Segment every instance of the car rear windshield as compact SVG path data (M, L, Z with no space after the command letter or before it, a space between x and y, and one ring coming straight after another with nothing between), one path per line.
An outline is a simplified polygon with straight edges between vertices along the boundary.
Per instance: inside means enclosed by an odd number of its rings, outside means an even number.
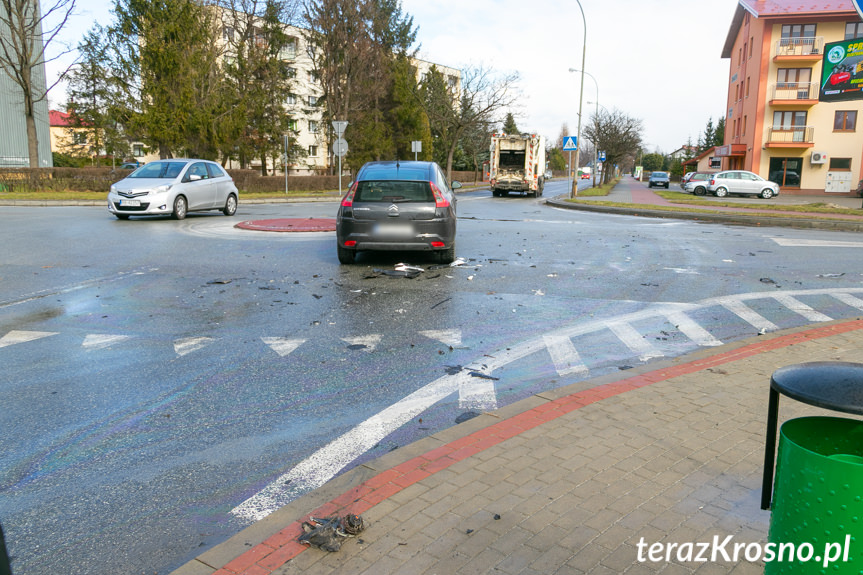
M428 181L374 180L365 180L359 182L354 198L354 202L434 202L434 197Z
M128 176L130 178L162 179L170 179L177 178L186 164L186 162L175 162L166 161L164 162L153 162L144 165Z

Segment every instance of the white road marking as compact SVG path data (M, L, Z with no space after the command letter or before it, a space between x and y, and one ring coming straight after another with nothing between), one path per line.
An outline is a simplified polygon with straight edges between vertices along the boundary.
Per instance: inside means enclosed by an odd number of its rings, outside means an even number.
M462 332L458 329L448 329L444 330L428 330L418 332L422 335L428 338L433 339L449 346L456 347L460 347L462 344Z
M771 237L770 239L779 245L785 247L825 247L848 248L863 248L863 242L838 241L832 240L801 239L793 238Z
M832 318L815 310L811 307L805 304L799 300L789 295L781 294L774 294L772 297L785 306L804 317L806 319L813 322L823 322L832 321Z
M85 337L82 347L91 350L102 349L107 348L117 343L130 339L131 336L125 335L97 334L90 334Z
M213 338L205 337L191 337L189 338L184 338L176 340L175 339L174 346L175 353L180 356L184 356L195 351L202 349L214 341Z
M639 354L640 361L646 361L653 358L662 357L664 354L651 345L643 336L628 323L624 322L616 322L608 324L608 329L630 349L634 353Z
M158 268L149 268L147 269L140 269L127 272L120 272L114 275L91 279L80 283L43 290L26 294L20 298L15 300L9 300L0 302L0 309L29 302L53 295L68 293L79 290L98 285L102 285L125 279L129 277L139 275L158 270Z
M340 338L349 345L364 346L363 351L370 353L374 351L380 343L383 335L377 334L370 334L370 335L345 338Z
M760 331L775 331L780 328L750 308L744 303L737 299L727 298L729 299L723 299L718 303Z
M589 371L582 361L578 352L569 337L552 335L544 335L543 340L551 358L559 375L563 376L575 374L580 375L587 375Z
M863 299L861 299L846 293L835 293L837 294L832 294L834 298L852 307L854 307L863 311Z
M29 331L19 330L13 330L4 335L0 340L0 348L26 342L33 341L46 337L59 334L56 332Z
M674 313L667 316L668 320L673 324L691 340L698 345L705 347L722 345L722 342L716 338L687 315L683 313Z
M307 340L301 339L294 339L278 337L261 337L261 340L280 356L285 357L294 351Z

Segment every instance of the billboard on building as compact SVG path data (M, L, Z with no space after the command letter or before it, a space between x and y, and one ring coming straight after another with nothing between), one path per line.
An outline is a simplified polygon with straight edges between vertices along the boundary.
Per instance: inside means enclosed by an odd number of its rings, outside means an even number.
M856 100L863 99L863 39L853 39L839 42L827 43L824 51L820 94L819 101L826 102Z

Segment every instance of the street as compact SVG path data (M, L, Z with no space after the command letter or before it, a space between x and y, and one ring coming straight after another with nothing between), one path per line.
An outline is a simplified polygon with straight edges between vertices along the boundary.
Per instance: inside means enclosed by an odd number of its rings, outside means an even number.
M856 253L863 243L855 234L824 231L740 227L557 210L526 196L495 198L485 188L460 195L457 254L465 263L454 267L437 267L431 259L409 254L364 254L351 266L338 265L333 233L282 234L235 229L241 220L335 216L334 202L243 205L235 217L192 214L180 223L166 218L118 221L102 207L7 208L1 217L5 248L0 260L0 342L3 449L0 458L0 515L17 575L52 573L166 573L338 473L436 432L536 393L638 365L770 331L859 315L863 305L863 285ZM400 261L425 268L415 279L386 274ZM545 197L565 193L565 179L547 183Z

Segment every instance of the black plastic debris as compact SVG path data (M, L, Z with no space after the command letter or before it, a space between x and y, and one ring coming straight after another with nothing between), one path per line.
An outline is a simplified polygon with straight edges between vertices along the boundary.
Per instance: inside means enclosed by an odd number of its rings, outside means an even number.
M333 516L320 519L309 517L309 521L303 522L302 527L304 533L298 538L299 542L331 552L338 551L345 540L350 537L354 537L366 528L362 516L350 514L343 517Z
M476 371L470 371L469 374L472 378L473 377L492 380L498 381L500 378L496 377Z

